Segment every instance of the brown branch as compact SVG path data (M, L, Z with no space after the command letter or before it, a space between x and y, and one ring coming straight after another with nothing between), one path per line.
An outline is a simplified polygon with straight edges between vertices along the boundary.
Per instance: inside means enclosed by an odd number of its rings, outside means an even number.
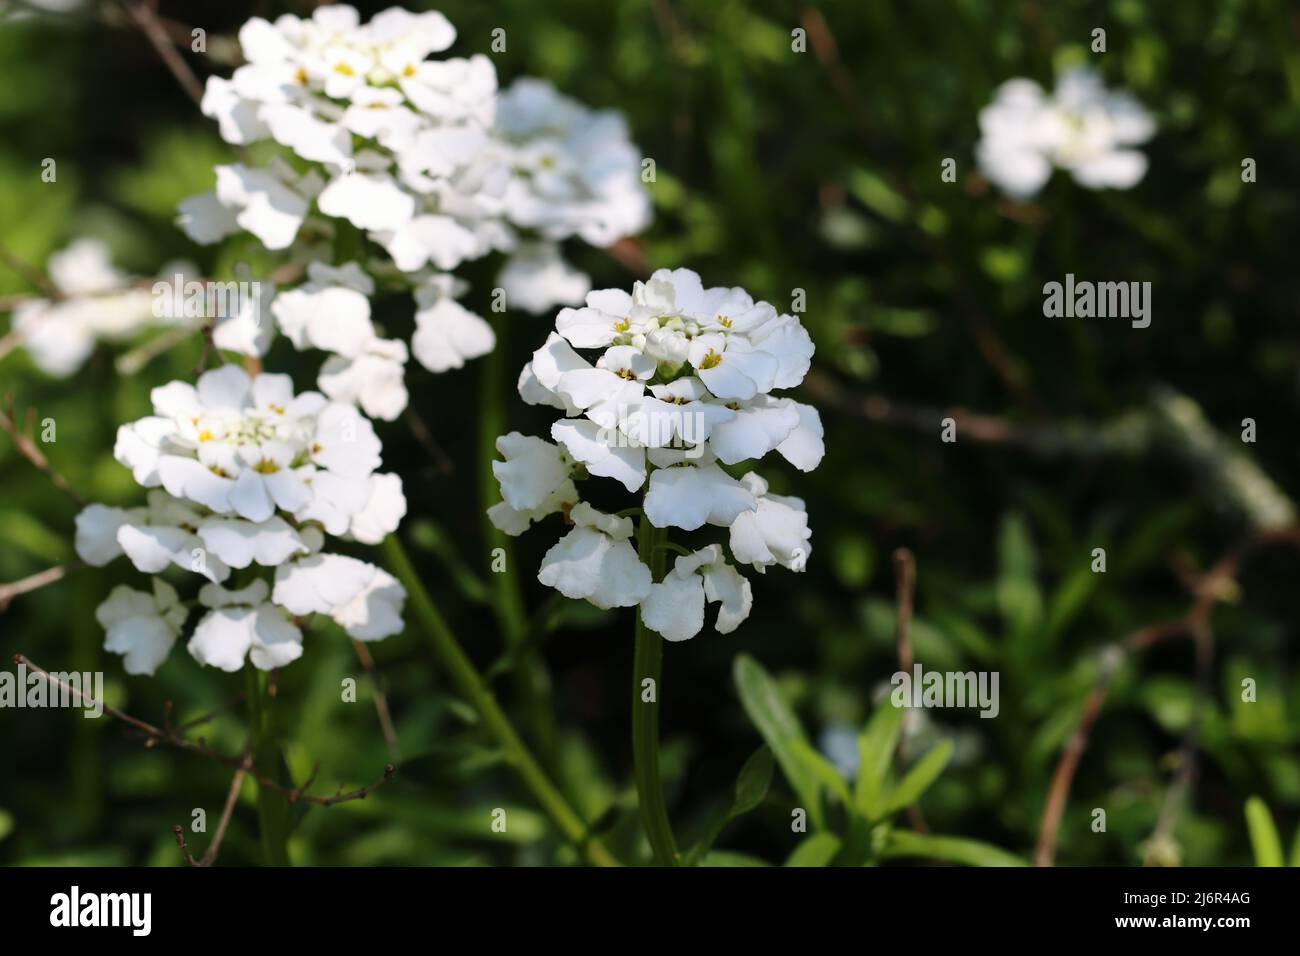
M56 301L65 297L62 291L41 271L14 253L4 245L0 243L0 259L11 269L31 284L40 290L45 297Z
M236 768L243 768L263 786L282 794L292 803L304 800L319 805L326 806L367 797L370 793L392 780L395 774L395 767L391 763L386 765L380 778L372 784L326 797L305 794L305 787L286 787L262 772L244 756L224 753L208 747L202 738L193 741L125 713L101 701L89 701L79 690L56 678L20 653L14 656L15 662L23 665L68 693L75 695L81 702L94 703L102 708L104 713L132 727L146 738L145 746L150 748L158 744L170 746Z
M1034 855L1035 866L1053 865L1057 835L1075 775L1093 727L1104 705L1113 675L1128 656L1176 636L1191 636L1196 653L1198 706L1182 744L1179 773L1166 798L1152 840L1167 836L1172 830L1194 775L1201 698L1209 693L1212 653L1211 618L1215 605L1229 595L1243 559L1264 546L1283 543L1300 548L1300 528L1290 527L1259 533L1222 557L1209 571L1191 580L1194 602L1188 612L1181 617L1141 628L1104 651L1098 679L1087 697L1077 726L1061 752L1049 789Z
M12 599L20 595L33 591L62 579L71 570L81 567L80 562L72 562L68 564L55 566L17 581L0 585L0 613L4 612Z
M364 642L353 640L352 644L359 659L366 671L372 688L375 708L382 732L386 743L390 758L396 763L401 761L398 737L392 719L387 699L382 687L373 658Z
M14 404L12 395L6 397L7 410L0 410L0 429L8 433L19 453L50 479L55 486L68 495L78 504L84 506L85 500L63 477L50 463L46 457L29 437L21 431L14 419Z
M896 577L896 605L897 609L896 638L899 671L910 674L913 666L914 657L910 641L910 629L913 607L916 570L914 557L909 549L900 546L893 554ZM919 806L913 802L906 809L910 824L917 833L928 833L928 827ZM894 754L895 764L901 772L905 764L903 751L906 735L906 722L904 722L904 731L900 736L899 745Z
M177 50L172 38L154 10L148 5L137 0L120 0L122 7L149 41L186 94L198 105L202 103L204 87L190 66Z
M439 470L444 475L450 475L455 471L454 464L451 459L441 447L433 436L429 428L413 407L408 405L403 417L418 442L424 447Z
M246 742L244 750L245 764L237 768L233 776L217 828L207 849L199 859L193 858L186 845L183 828L179 825L174 826L174 832L181 851L189 865L197 867L209 867L215 862L235 807L244 778L251 760L249 753L249 746Z

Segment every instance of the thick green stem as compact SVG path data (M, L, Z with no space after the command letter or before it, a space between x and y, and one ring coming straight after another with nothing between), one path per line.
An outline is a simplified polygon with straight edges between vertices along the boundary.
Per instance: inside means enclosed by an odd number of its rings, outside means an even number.
M542 808L567 840L582 850L591 863L602 866L618 866L618 861L598 839L590 835L586 824L551 781L514 728L484 681L466 655L417 574L399 539L390 533L382 545L386 564L407 590L411 608L440 660L459 691L475 709L484 725L501 747L507 762L519 776Z
M659 764L659 703L662 666L662 637L646 627L638 609L636 616L633 684L632 691L632 722L634 769L642 820L657 864L669 866L682 865L667 813ZM641 560L649 566L655 581L662 579L665 563L666 529L656 529L643 515L638 526L638 549Z
M248 661L245 665L247 699L253 763L263 775L273 778L279 776L281 758L271 730L269 709L266 703L264 674ZM283 795L258 783L258 816L261 842L266 866L290 866L287 847L289 805Z

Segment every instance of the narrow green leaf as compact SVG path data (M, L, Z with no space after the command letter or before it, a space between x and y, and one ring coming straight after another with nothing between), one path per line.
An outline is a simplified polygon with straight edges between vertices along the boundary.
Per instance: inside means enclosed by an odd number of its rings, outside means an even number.
M869 819L876 819L884 813L885 782L901 730L903 711L886 698L878 704L859 739L860 767L855 785L854 802L859 812Z
M774 767L773 755L770 746L764 745L754 752L742 767L735 784L734 799L728 817L734 818L750 811L759 805L769 789Z
M747 655L738 655L734 667L734 676L744 709L772 751L784 774L815 825L823 826L823 816L820 805L820 791L833 778L839 781L842 790L846 789L832 766L811 746L792 711L781 696L776 683L757 661Z
M941 774L950 760L953 750L953 743L951 739L944 739L929 750L915 765L910 768L896 788L890 793L885 810L885 816L916 802Z
M826 867L841 849L841 840L832 834L824 832L811 835L797 846L783 865L787 867Z
M1269 809L1262 799L1257 796L1252 796L1245 803L1245 815L1256 865L1262 867L1280 867L1285 865L1281 841Z
M921 834L905 830L896 830L891 833L885 848L880 853L882 858L926 858L974 866L989 867L1026 866L1026 862L1020 858L992 845L969 839Z

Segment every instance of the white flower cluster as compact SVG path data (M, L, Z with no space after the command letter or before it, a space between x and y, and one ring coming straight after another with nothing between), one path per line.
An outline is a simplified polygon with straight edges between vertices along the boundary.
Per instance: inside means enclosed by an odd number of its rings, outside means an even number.
M573 235L603 246L645 226L650 202L638 177L639 160L621 116L587 110L539 81L522 81L499 97L494 66L485 56L428 60L452 45L457 33L442 14L390 8L363 25L354 7L320 6L308 18L251 19L238 32L246 62L229 78L209 78L202 106L232 145L271 140L294 154L256 169L240 163L217 167L215 191L182 201L179 224L194 241L211 244L240 229L250 232L270 250L289 249L308 223L319 237L354 228L384 251L373 264L364 257L341 272L313 263L305 286L279 297L272 309L281 330L297 345L334 352L317 384L339 401L360 402L368 415L391 420L407 405L403 376L407 345L379 337L370 326L368 301L376 275L412 288L417 309L409 353L431 371L444 372L491 351L496 342L490 324L455 301L467 287L449 271L496 250L513 254L500 278L508 303L534 312L581 300L591 283L563 261L555 242Z
M154 315L152 294L147 290L135 287L134 279L113 267L107 247L97 239L81 238L49 257L47 269L50 281L61 297L57 299L33 299L20 303L13 312L13 329L37 367L47 374L61 378L71 376L82 366L100 340L121 341L160 321Z
M353 407L310 391L295 396L288 375L250 375L234 364L201 374L196 386L177 381L151 391L154 414L119 428L114 455L148 491L146 506L125 509L90 504L77 517L76 550L84 562L99 567L124 554L140 572L157 575L174 566L205 578L197 599L204 611L186 646L199 662L229 671L240 670L246 658L261 670L283 666L302 655L301 618L316 613L330 616L355 640L376 640L401 631L405 589L385 571L355 558L323 552L327 535L374 545L396 529L407 508L399 477L379 472L381 447L370 422ZM127 672L152 674L168 655L189 613L169 583L155 577L151 594L119 585L96 612L107 631L106 649L123 654ZM239 587L223 587L236 571Z
M530 232L535 239L512 246L512 256L497 280L511 304L538 315L560 305L579 305L590 288L590 279L564 261L557 242L576 236L595 247L606 247L645 228L651 217L650 199L640 177L641 158L631 142L624 117L616 111L595 111L561 94L546 80L522 77L501 93L497 104L494 147L511 173L503 195L503 210L513 227Z
M1025 78L1011 79L998 88L993 102L983 109L978 117L982 136L975 153L985 176L1007 193L1024 199L1037 193L1050 178L1053 166L1069 171L1077 183L1089 188L1129 189L1144 177L1148 164L1144 153L1131 147L1147 142L1155 132L1154 120L1129 93L1108 91L1097 73L1085 66L1063 72L1058 78L1054 92L1050 96L1036 83Z
M603 513L579 497L575 478L610 477L638 496L639 511L652 528L694 531L706 525L727 529L731 557L761 572L773 564L801 572L811 551L806 509L801 499L769 494L767 481L751 470L737 480L724 469L775 451L804 472L815 468L824 454L822 426L815 408L771 393L798 386L809 369L814 344L799 321L737 288L704 288L696 272L660 270L628 292L607 289L588 294L584 308L560 310L554 331L521 372L518 391L527 403L553 406L566 414L551 427L552 442L514 432L497 439L502 460L492 464L504 499L488 511L494 526L514 536L548 515L562 512L572 528L544 557L538 580L568 596L604 608L640 605L644 623L671 641L686 640L702 630L706 600L722 604L714 627L723 634L732 631L750 614L751 584L729 563L719 543L684 554L658 583L632 543L634 525L628 516ZM601 350L593 365L578 349Z

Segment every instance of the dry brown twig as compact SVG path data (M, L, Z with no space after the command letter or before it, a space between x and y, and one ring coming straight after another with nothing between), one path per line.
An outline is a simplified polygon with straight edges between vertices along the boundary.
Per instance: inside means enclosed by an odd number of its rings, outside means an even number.
M910 626L913 610L916 567L914 556L909 549L901 547L893 552L896 580L896 603L897 609L896 632L896 644L900 672L911 673L914 660L910 639ZM917 833L928 833L928 827L919 806L913 802L906 809L910 824ZM906 732L905 728L894 756L895 765L902 771L904 765L903 746L905 742Z
M351 643L359 659L366 671L371 685L377 715L390 757L395 762L400 762L401 758L398 737L391 716L386 695L383 690L374 660L365 643L354 639Z
M304 801L324 806L365 798L372 792L392 780L396 772L394 764L387 764L380 778L370 785L328 796L313 795L306 792L314 780L315 772L301 786L285 786L262 772L243 755L227 754L209 747L201 737L197 742L183 737L171 730L162 728L125 713L101 701L91 701L77 689L58 679L23 655L18 653L14 658L15 663L23 665L84 703L94 703L102 707L104 713L133 728L144 736L148 749L161 744L192 753L235 768L242 768L263 786L285 796L290 803Z
M1063 748L1049 786L1034 856L1036 866L1051 866L1054 861L1057 836L1078 766L1106 699L1114 674L1129 655L1178 636L1191 636L1195 648L1198 695L1196 709L1180 748L1181 757L1177 776L1167 792L1152 840L1167 839L1171 834L1195 774L1200 709L1203 697L1209 692L1210 666L1212 659L1212 637L1211 618L1215 605L1232 593L1235 579L1244 559L1259 548L1276 543L1300 547L1300 528L1290 527L1257 534L1223 556L1207 572L1191 579L1194 600L1187 614L1142 628L1104 649L1098 677L1086 700L1075 730Z
M85 505L85 499L74 489L52 465L35 443L18 425L15 419L15 406L13 396L8 394L5 401L6 408L0 411L0 428L9 435L19 453L39 470L47 476L57 488L69 496L79 505Z
M215 862L230 821L250 760L250 746L247 742L243 750L244 764L235 770L219 822L208 847L201 857L196 860L190 853L185 841L183 828L178 824L173 829L181 852L189 865L197 867L209 867Z
M186 94L198 105L202 103L204 87L191 67L178 51L174 40L156 13L149 5L138 0L120 0L121 6L149 41Z

